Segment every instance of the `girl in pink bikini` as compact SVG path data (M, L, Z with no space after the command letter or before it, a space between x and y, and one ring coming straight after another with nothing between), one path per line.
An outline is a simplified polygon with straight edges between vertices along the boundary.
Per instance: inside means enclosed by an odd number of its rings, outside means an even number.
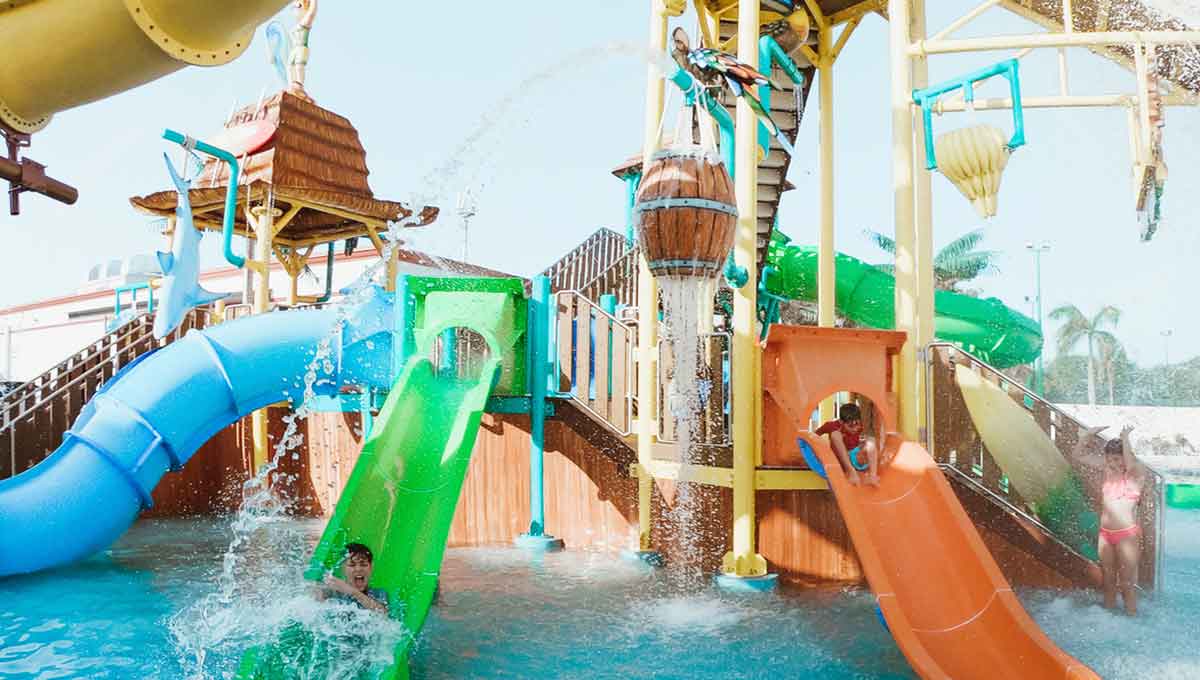
M1136 593L1140 547L1138 512L1145 475L1144 467L1133 454L1129 439L1132 427L1127 425L1122 431L1119 439L1105 442L1103 449L1103 481L1101 489L1101 518L1098 550L1102 569L1105 607L1115 609L1117 589L1121 592L1126 612L1132 616L1137 612ZM1080 455L1105 426L1086 430L1082 433L1076 449L1076 459L1094 468L1101 467L1095 459Z

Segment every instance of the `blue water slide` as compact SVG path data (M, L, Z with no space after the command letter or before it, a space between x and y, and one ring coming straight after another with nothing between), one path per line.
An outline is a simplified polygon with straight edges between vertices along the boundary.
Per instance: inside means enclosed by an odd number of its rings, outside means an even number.
M141 510L151 505L151 492L165 472L179 469L212 435L252 411L289 398L299 404L304 390L304 375L322 339L330 336L332 374L319 362L314 390L328 396L351 384L388 389L391 372L392 299L376 289L339 324L335 310L287 311L249 317L189 333L186 337L144 357L114 376L86 406L52 455L29 471L0 482L0 576L31 572L71 563L105 549L129 527Z

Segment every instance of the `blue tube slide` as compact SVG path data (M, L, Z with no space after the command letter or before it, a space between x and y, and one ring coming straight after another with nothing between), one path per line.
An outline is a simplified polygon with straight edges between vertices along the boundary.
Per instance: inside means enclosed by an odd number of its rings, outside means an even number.
M289 398L299 404L304 391L304 375L321 339L332 336L330 361L335 365L332 375L318 365L315 392L335 395L342 385L357 384L387 390L391 373L392 295L376 290L335 329L336 310L287 311L249 317L188 334L185 338L149 354L122 370L87 404L57 450L34 468L0 483L0 576L32 572L71 563L106 548L129 527L142 509L151 506L151 492L165 472L179 469L212 435L252 411Z

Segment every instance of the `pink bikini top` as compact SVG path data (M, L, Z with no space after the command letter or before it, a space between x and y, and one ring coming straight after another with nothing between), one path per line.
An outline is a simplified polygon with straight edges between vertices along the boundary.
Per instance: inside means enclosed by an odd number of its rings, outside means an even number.
M1118 479L1111 479L1104 482L1102 488L1102 495L1107 500L1129 500L1136 501L1140 500L1141 490L1141 486L1134 480L1130 479L1124 475Z

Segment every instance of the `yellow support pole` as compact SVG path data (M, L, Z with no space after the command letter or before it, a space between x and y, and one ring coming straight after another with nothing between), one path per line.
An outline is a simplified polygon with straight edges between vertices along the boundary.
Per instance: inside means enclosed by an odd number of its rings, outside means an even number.
M915 182L915 216L917 303L917 347L923 358L925 349L934 340L935 326L934 291L935 283L933 263L934 252L933 241L931 173L923 168L920 159L925 158L925 139L918 122L914 130L915 148L913 163ZM916 404L919 440L927 444L929 434L926 430L926 412L930 407L925 398L926 371L924 361L918 362L915 388L918 396ZM911 34L913 39L923 40L927 32L925 5L925 0L912 0ZM929 83L927 56L914 57L912 69L913 88L925 88Z
M246 266L254 270L257 275L257 284L255 288L253 313L258 314L267 312L270 308L269 266L272 249L273 220L280 215L281 211L260 205L250 210L255 234L255 260L246 262ZM268 410L264 408L252 412L253 473L257 474L258 470L268 462Z
M834 165L833 142L834 138L833 85L832 27L821 21L818 32L818 53L820 130L820 228L818 248L818 326L831 327L835 325L835 291L836 287L834 197ZM820 416L823 422L834 418L834 400L830 398L822 401L820 405Z
M638 405L637 428L639 537L638 551L651 551L651 511L653 479L646 470L650 465L656 436L657 392L656 352L658 340L658 287L644 254L639 261L638 286L638 325L637 336L638 358L637 367ZM648 167L651 158L658 148L658 132L664 105L664 78L653 64L648 64L643 146L643 168ZM661 0L650 0L649 50L652 55L661 55L666 51L668 20Z
M761 442L761 421L756 413L757 393L761 391L760 376L755 370L758 348L755 334L757 278L756 246L757 224L757 118L743 98L737 102L736 132L736 195L739 214L733 252L738 265L747 268L748 283L734 292L732 365L733 499L732 551L724 556L722 570L726 576L757 577L766 575L766 560L755 551L755 461ZM738 59L754 68L758 66L759 2L740 2L738 13Z
M896 253L895 328L908 334L899 356L898 384L899 430L907 439L916 439L918 434L917 350L917 284L915 267L914 143L911 64L909 56L910 32L910 0L888 0L890 51L893 157L893 186Z

